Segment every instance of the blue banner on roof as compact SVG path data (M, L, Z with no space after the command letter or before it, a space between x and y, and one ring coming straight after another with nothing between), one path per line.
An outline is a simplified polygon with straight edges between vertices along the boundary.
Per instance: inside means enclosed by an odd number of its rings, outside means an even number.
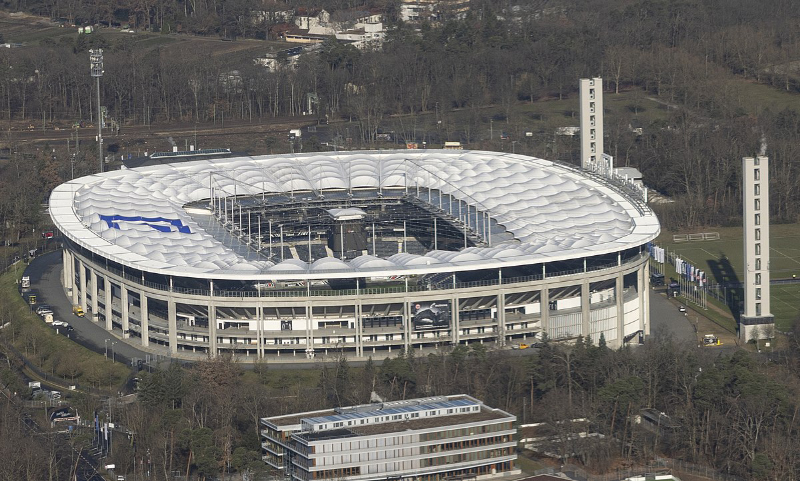
M100 215L100 219L106 222L110 228L120 229L120 223L133 223L146 225L160 232L178 232L187 234L191 233L190 228L184 224L180 219L170 219L162 217L123 216L121 215Z

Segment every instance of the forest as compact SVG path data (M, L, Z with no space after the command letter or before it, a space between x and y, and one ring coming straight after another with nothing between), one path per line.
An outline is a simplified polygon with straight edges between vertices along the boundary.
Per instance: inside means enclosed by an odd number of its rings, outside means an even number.
M547 422L556 427L555 435L570 442L550 448L562 457L555 462L578 464L595 473L613 472L615 468L649 462L656 455L705 465L726 474L752 480L791 480L800 469L800 447L794 442L800 434L798 423L800 346L793 342L786 350L762 356L739 350L718 351L677 344L659 332L639 348L614 351L605 347L603 340L580 339L573 347L547 343L533 355L519 357L473 345L423 357L404 352L377 365L370 359L364 367L351 367L344 357L305 372L275 370L265 362L250 370L221 357L183 367L174 363L164 370L139 372L138 402L110 409L92 396L72 400L78 411L101 410L102 419L112 419L131 434L118 437L110 458L122 473L148 466L152 479L173 479L173 475L188 475L190 479L206 479L231 473L268 474L260 456L258 421L260 417L368 402L373 390L387 400L464 392L515 414L520 422ZM6 435L0 442L0 455L19 462L0 464L0 479L68 479L52 473L70 472L70 458L45 442L29 442L17 419L22 414L5 401L0 402L0 425L5 433L19 432L21 443ZM668 436L654 436L633 421L642 408L654 408L667 414L679 427ZM558 420L588 418L590 432L604 434L603 438L570 437L582 428ZM87 433L73 442L87 446L92 440Z
M796 8L787 0L758 3L742 0L667 0L539 1L516 5L507 1L473 0L467 13L417 25L388 19L387 39L381 50L363 51L333 40L300 57L296 65L269 69L237 56L209 56L202 48L162 45L136 49L124 40L109 41L103 34L66 36L17 49L0 49L0 120L12 125L69 124L92 118L93 87L86 64L87 48L102 47L106 50L102 91L110 116L123 125L168 125L175 122L208 123L223 118L261 122L301 115L310 93L319 99L318 115L334 123L345 119L357 132L357 145L375 148L380 129L435 115L443 140L460 140L470 146L483 147L490 121L520 138L526 128L520 105L544 105L549 100L575 96L578 77L603 75L607 98L630 91L668 106L668 118L650 121L638 137L626 127L636 115L634 104L628 117L607 118L606 149L620 165L638 167L649 187L675 201L667 207L658 207L663 226L671 229L740 224L740 158L756 153L762 138L766 140L771 161L771 205L773 222L798 222L800 116L794 103L758 104L758 97L781 93L796 95L800 86L797 74L800 40ZM202 36L220 36L225 17L221 11L246 6L253 22L268 22L274 15L253 15L257 11L303 10L297 2L195 1L121 2L112 15L150 25L187 22L187 30ZM0 200L0 217L18 234L31 226L30 209L33 193L47 191L68 176L69 164L34 152L34 168L4 162ZM80 16L86 23L104 22L114 1L38 2L31 0L4 4L55 18ZM522 153L548 158L553 155L552 131L540 130ZM335 0L315 4L332 10L380 8L395 12L398 3L346 3ZM208 30L188 28L191 20L214 26ZM243 31L242 36L257 37L257 32Z
M88 48L101 47L107 52L102 91L110 115L124 126L214 122L217 117L261 122L302 115L309 92L315 94L320 104L318 117L355 126L360 147L378 147L378 132L399 119L437 119L447 138L485 147L490 121L518 136L527 128L519 106L538 107L552 101L575 96L578 77L603 76L606 99L629 91L667 106L668 118L650 121L638 137L626 125L637 116L635 105L626 117L608 118L606 148L621 164L639 168L647 185L675 201L657 209L665 229L741 224L740 157L755 154L764 138L770 160L772 222L800 222L800 164L800 114L792 102L775 109L757 101L759 96L799 94L800 15L790 0L544 0L515 3L505 0L472 0L468 12L417 25L398 21L398 1L320 0L313 5L334 12L350 9L383 9L389 30L382 49L366 52L332 40L302 57L296 65L269 70L236 56L209 56L200 48L172 48L157 43L142 50L104 35L70 36L0 51L0 122L5 124L0 163L0 224L2 239L18 240L45 223L39 207L54 186L69 178L70 163L52 152L14 142L12 126L65 125L91 119L94 91L87 66ZM800 469L797 417L800 356L799 329L787 349L770 357L737 351L696 350L658 335L637 349L610 350L599 340L584 339L573 346L547 345L531 356L517 357L472 346L422 358L409 353L356 369L342 359L304 374L274 369L265 363L250 371L224 358L139 374L139 401L114 410L112 418L132 431L111 457L122 470L147 464L154 479L172 479L175 473L202 479L233 472L261 472L258 417L368 401L372 390L389 400L436 394L466 393L509 411L525 422L586 418L605 440L575 447L577 462L598 473L657 454L710 466L724 473L758 480L792 480ZM188 35L268 42L277 13L311 6L297 1L259 3L245 0L0 0L0 6L79 24L127 24L164 35ZM0 397L0 457L0 479L68 479L74 460L53 442L36 442L20 421L21 409ZM644 407L658 408L682 426L670 439L654 440L633 425L632 416ZM524 153L547 158L554 153L543 129ZM87 395L74 401L84 414L104 407L98 399Z

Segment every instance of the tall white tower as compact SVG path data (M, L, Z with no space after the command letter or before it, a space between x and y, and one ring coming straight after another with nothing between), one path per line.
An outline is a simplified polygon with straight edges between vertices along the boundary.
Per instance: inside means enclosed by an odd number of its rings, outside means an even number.
M774 319L770 310L770 286L769 263L770 248L769 233L769 204L768 157L764 156L743 158L743 210L745 275L744 282L744 308L740 318L739 336L742 341L747 342L755 338L762 339L767 338L768 331L774 329Z
M600 165L604 151L603 138L603 101L602 78L579 79L580 113L581 164L583 169L596 171Z

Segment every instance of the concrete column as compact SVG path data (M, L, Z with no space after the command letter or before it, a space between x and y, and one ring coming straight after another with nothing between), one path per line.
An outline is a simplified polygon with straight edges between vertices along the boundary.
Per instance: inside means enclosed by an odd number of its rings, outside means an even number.
M129 324L129 307L128 290L124 285L120 285L121 295L121 322L123 334L124 339L128 338Z
M590 282L585 280L581 285L581 301L582 323L582 334L584 338L590 336L591 330L591 305ZM592 339L592 342L596 345L599 339Z
M70 255L68 250L65 247L62 251L62 284L65 290L69 293L72 288L69 275L69 263Z
M646 337L650 335L650 322L649 309L650 288L649 263L649 259L641 268L638 273L638 282L640 307L640 320L644 335Z
M257 328L257 356L259 360L264 358L264 310L263 304L260 299L257 308L257 317L258 321Z
M72 305L78 305L79 301L78 290L78 286L75 285L75 258L73 254L70 257L71 262L70 263L70 283L72 287L71 293L72 295Z
M314 348L314 344L312 322L312 309L311 305L307 303L305 306L305 312L306 316L305 323L305 332L307 349L310 348Z
M67 249L63 250L64 258L64 271L63 273L64 287L68 295L72 295L75 289L74 275L72 274L73 270L74 257L71 252Z
M408 298L404 298L404 304L403 308L404 316L403 329L404 345L404 349L408 352L411 348L411 334L413 321L411 315L411 310L410 303Z
M256 323L255 327L256 335L256 360L261 359L261 333L262 313L262 309L260 299L255 307L255 321Z
M208 310L209 326L209 345L210 355L215 358L218 354L217 345L217 328L216 309L215 304L212 299L209 303Z
M92 320L96 322L99 321L99 302L98 295L99 291L98 284L98 277L95 269L90 269L90 277L92 289L92 302L91 304Z
M499 337L500 345L501 347L506 345L506 333L505 310L505 294L502 290L497 296L497 325Z
M358 300L355 305L354 318L354 322L356 342L356 357L363 357L363 330L361 320L361 314L362 304L360 300Z
M459 298L453 297L451 301L451 319L452 317L451 333L452 341L453 345L457 345L460 340L460 327L459 304Z
M540 297L540 311L542 331L550 338L549 325L549 289L545 287L541 290Z
M141 342L142 346L145 347L149 346L149 321L148 304L148 300L144 291L140 290L139 292L140 302L140 320Z
M177 326L176 303L171 297L168 301L168 333L169 351L172 356L178 353L177 339Z
M79 260L78 264L79 268L80 295L80 306L83 308L84 312L88 310L87 297L87 289L86 268L83 262Z
M113 315L112 283L107 275L104 280L105 306L105 327L107 331L111 331L113 327L112 323Z
M616 277L616 285L615 289L617 313L617 329L618 331L617 342L612 346L617 347L621 347L624 342L624 319L623 278L623 274L619 273Z

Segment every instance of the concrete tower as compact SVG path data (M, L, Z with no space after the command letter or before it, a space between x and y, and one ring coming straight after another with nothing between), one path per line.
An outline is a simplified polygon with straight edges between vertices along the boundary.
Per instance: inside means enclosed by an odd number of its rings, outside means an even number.
M770 247L769 238L769 204L768 157L764 156L743 158L743 210L745 274L744 283L744 309L741 316L739 335L741 340L745 342L755 338L761 339L768 338L767 333L774 328L774 319L770 310L770 286L769 263Z
M601 163L604 150L603 139L603 101L602 78L579 79L580 109L581 165L583 169L595 171Z

